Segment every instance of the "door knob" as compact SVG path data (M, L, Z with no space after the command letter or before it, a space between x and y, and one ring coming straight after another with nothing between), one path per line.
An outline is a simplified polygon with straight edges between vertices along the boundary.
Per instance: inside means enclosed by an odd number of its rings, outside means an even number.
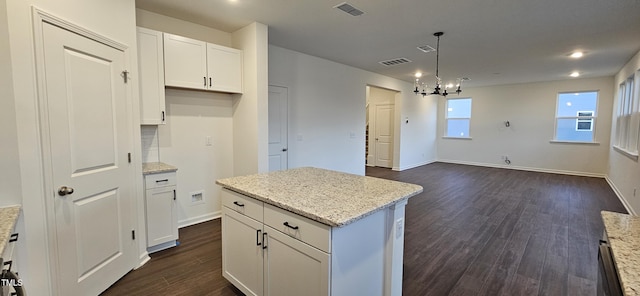
M58 193L61 197L62 196L73 194L74 190L73 188L65 186L63 186L58 189Z
M282 151L282 152L286 152L287 150L287 148L283 148Z

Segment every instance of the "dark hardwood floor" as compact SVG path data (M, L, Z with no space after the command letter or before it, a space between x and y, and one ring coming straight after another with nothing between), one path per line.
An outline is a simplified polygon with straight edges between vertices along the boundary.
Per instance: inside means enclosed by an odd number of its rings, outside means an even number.
M627 213L604 179L438 163L399 172L380 168L366 168L366 175L418 184L424 186L424 192L410 199L406 208L403 295L595 295L597 276L597 245L604 229L599 211L606 210ZM221 276L220 220L215 220L180 229L181 246L153 254L151 261L137 270L130 272L102 295L243 295Z

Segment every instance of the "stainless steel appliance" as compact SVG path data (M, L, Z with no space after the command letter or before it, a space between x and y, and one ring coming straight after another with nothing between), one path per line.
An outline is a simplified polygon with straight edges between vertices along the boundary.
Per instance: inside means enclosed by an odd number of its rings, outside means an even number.
M623 295L615 264L610 246L607 241L601 239L599 244L598 261L599 268L598 279L598 296L604 295L613 296Z

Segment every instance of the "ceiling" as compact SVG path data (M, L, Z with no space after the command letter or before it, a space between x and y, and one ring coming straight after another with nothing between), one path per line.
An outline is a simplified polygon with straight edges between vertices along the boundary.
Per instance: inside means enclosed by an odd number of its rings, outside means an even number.
M640 0L391 0L349 0L346 2L365 12L359 16L352 16L335 8L343 0L136 0L136 7L146 10L229 32L234 31L256 21L269 26L269 43L274 45L411 82L416 71L424 72L427 84L434 80L436 52L425 53L415 48L424 45L437 46L433 32L444 31L440 44L440 75L444 82L455 82L456 78L468 77L467 87L570 79L571 71L579 71L582 78L614 75L640 48ZM413 62L389 67L378 62L397 58L405 58ZM575 50L581 50L586 53L580 60L567 57Z

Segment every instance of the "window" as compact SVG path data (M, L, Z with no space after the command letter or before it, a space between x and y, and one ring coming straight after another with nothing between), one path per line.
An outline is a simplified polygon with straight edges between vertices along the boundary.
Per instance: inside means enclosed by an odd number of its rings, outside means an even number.
M593 120L592 118L586 119L584 118L587 117L593 117L593 111L578 111L577 114L578 119L576 121L576 131L592 131L593 129Z
M595 122L596 118L597 102L598 92L590 91L592 92L583 92L561 93L558 95L556 116L556 123L555 140L559 141L580 142L594 142Z
M634 75L632 75L624 82L620 84L618 95L618 107L616 119L616 137L614 147L615 149L628 155L637 157L638 153L638 139L639 117L638 96L634 81Z
M471 113L471 106L472 98L467 98L459 99L447 99L446 121L445 137L465 138L469 138L469 132Z

